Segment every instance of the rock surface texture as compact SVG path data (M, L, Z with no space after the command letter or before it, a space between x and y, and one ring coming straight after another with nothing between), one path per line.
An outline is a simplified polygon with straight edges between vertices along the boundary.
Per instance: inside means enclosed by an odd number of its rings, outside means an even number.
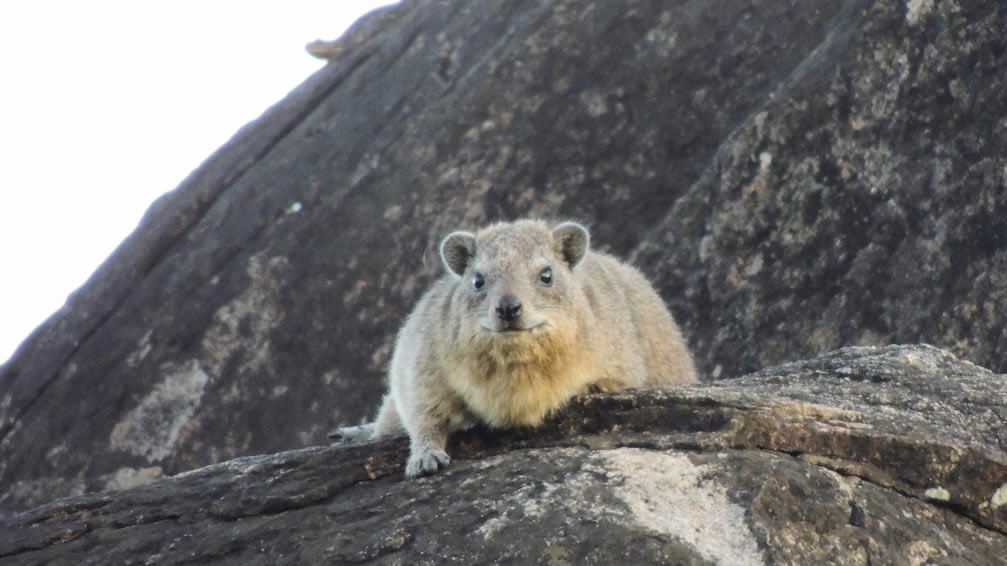
M472 431L455 440L453 465L435 477L403 481L406 440L327 448L317 447L229 461L128 490L65 499L0 520L0 560L5 564L129 564L223 563L244 564L485 564L1007 564L1007 441L1005 437L1007 379L930 346L848 347L812 360L786 364L728 381L582 397L538 430Z
M1002 373L1007 367L1007 4L985 0L789 0L480 2L415 0L372 14L343 38L331 63L233 138L177 189L156 202L135 232L92 278L0 368L0 510L26 509L61 496L125 487L234 458L321 444L330 426L364 421L378 404L394 333L416 298L440 272L434 246L448 231L526 215L579 219L592 227L596 245L632 260L653 279L683 328L703 374L723 379L847 346L926 342ZM909 475L920 462L862 436L861 448L826 465L793 458L799 448L658 453L675 478L658 478L636 444L598 452L572 440L556 452L539 442L518 460L499 460L494 477L470 476L466 518L496 517L482 533L489 542L528 514L560 532L576 524L601 529L610 511L664 521L642 493L653 487L685 495L676 481L717 484L753 464L808 470L803 480L766 487L776 475L757 471L748 484L704 492L718 511L704 519L737 530L736 513L750 505L738 552L769 553L775 521L825 520L844 509L853 530L883 514L920 556L960 540L966 549L1002 544L1003 516L956 491L955 463L1004 462L1002 439L961 445L976 432L967 421L945 423L938 479L844 480L824 468L858 476L883 469ZM313 519L323 525L296 535L328 540L337 555L368 557L410 548L436 553L436 538L378 519L354 532L386 533L364 540L337 530L337 481L352 484L364 461L382 478L402 454L373 458L370 451L316 449L232 463L127 494L152 501L139 507L96 496L48 508L79 525L44 532L76 549L134 529L183 533L186 520L242 517L244 497L284 470L351 467L312 475L313 491L280 482L276 503L262 503L254 521L225 522L240 554L256 534L284 525L274 512L318 499L336 506ZM629 406L677 395L700 400L722 395L784 395L788 380L753 379L622 400ZM678 524L632 529L639 547L692 554ZM825 438L830 418L798 415L794 431L745 429L757 439ZM559 502L536 510L525 505L528 496L570 488L591 504L573 520ZM865 403L860 418L879 427L891 405L860 399L856 388L840 387L834 405ZM798 513L771 507L814 487L835 496ZM409 486L386 478L352 488L404 494L460 475ZM513 511L471 508L478 491L513 495ZM203 479L219 487L220 503L201 502L201 514L171 507L198 503ZM643 485L626 480L624 492L592 495L603 478L630 478L638 467ZM872 500L895 492L916 508L905 518ZM893 405L915 416L914 427L957 415ZM938 507L918 499L927 488L946 489L953 499ZM372 499L377 518L409 499ZM505 471L535 475L528 488L510 483ZM902 389L842 381L890 396ZM711 401L711 420L735 411ZM178 502L165 489L195 490ZM914 403L946 402L938 396L920 396ZM1002 466L981 478L1002 479Z

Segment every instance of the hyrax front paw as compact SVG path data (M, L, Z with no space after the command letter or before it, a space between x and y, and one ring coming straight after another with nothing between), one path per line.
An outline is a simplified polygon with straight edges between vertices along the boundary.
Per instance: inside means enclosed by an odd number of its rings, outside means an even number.
M417 449L413 449L407 462L406 473L406 478L413 478L433 474L446 467L450 462L450 457L444 450L427 447Z
M328 434L329 438L335 443L349 442L369 440L373 439L375 427L373 423L369 423L363 425L343 427L338 427L331 430Z

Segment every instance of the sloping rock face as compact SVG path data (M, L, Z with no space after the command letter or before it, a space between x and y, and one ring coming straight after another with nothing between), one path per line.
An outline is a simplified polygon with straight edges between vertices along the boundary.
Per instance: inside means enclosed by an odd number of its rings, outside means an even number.
M565 0L543 2L415 0L378 13L354 27L329 65L223 147L178 188L153 206L138 229L61 311L39 329L0 371L0 509L24 508L63 495L131 485L234 457L323 443L328 427L369 418L377 404L395 330L426 285L440 272L434 246L448 231L524 215L572 217L591 224L595 243L634 262L651 276L681 323L702 370L711 377L732 377L778 362L800 359L844 345L929 342L999 371L1005 371L1007 280L1006 142L1007 6L983 1L878 0L653 2Z
M751 115L721 146L706 171L638 249L637 262L651 266L655 279L675 281L684 292L678 310L694 346L713 373L729 375L851 344L873 345L921 341L934 343L1000 371L1007 370L1007 229L1007 25L1007 6L986 2L913 1L865 3L851 20L838 19L823 43L780 84L774 100Z
M846 348L812 360L778 366L734 380L579 398L539 430L474 431L454 440L452 465L438 476L404 481L405 440L342 447L312 448L233 460L128 490L70 498L0 520L0 557L5 564L216 563L247 564L441 564L445 563L584 564L1007 564L1007 446L1005 438L1007 379L932 347Z

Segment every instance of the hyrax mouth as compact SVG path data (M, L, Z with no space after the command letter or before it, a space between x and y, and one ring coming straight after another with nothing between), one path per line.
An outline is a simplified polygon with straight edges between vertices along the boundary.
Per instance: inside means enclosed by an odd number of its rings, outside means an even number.
M543 321L529 326L520 326L515 324L509 323L500 324L495 326L484 324L482 326L486 331L504 335L512 335L529 334L544 327L547 324Z

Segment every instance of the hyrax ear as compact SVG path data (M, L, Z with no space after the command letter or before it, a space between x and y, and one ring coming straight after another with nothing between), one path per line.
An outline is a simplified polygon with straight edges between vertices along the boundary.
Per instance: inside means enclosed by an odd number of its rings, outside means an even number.
M554 228L552 234L557 253L562 257L571 269L580 262L586 254L589 246L589 234L586 228L579 224L574 222L564 222Z
M476 243L475 236L468 232L459 231L451 233L443 240L440 250L442 260L446 268L450 271L460 276L475 257Z

